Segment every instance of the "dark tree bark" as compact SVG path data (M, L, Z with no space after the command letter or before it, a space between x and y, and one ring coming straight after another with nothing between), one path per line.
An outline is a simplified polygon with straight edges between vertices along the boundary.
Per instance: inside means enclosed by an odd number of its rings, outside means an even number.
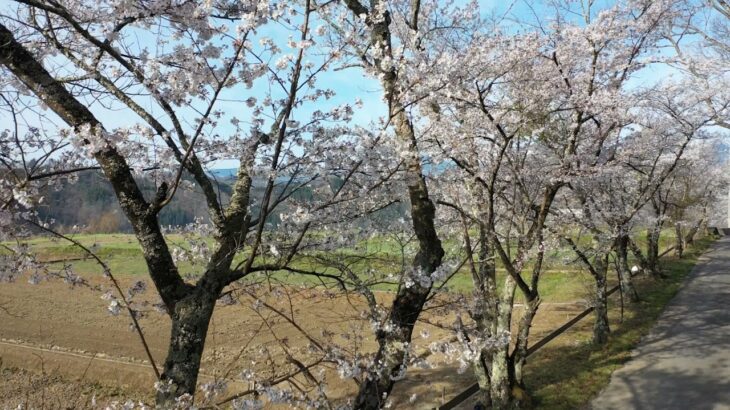
M527 300L525 304L525 311L518 325L517 340L513 353L514 379L514 387L521 389L522 391L526 391L523 368L527 361L529 336L532 322L537 312L540 302L540 298L536 296Z
M633 284L631 271L628 264L628 252L630 240L629 235L622 235L617 240L616 247L616 251L618 266L618 272L622 294L627 298L629 302L637 302L639 299L638 294Z
M170 340L167 357L165 361L162 381L164 387L157 392L157 404L174 403L177 397L195 392L198 375L209 324L214 310L217 293L211 292L203 292L197 289L193 293L177 302L171 315L172 325Z
M378 330L377 337L379 347L374 360L375 369L370 373L360 387L355 403L355 409L377 409L381 408L392 389L397 375L405 371L407 366L405 346L410 344L413 329L427 299L432 287L424 287L416 283L411 287L400 286L392 304L388 320L392 325L392 330ZM435 208L429 196L427 187L418 160L413 158L409 165L409 171L415 181L408 186L410 200L412 225L418 240L418 251L412 262L414 271L429 275L440 266L444 253L435 229ZM411 124L400 124L410 130L412 141L415 145Z
M185 284L178 272L150 205L144 198L132 175L131 171L125 159L113 147L109 146L94 154L96 159L113 188L122 209L129 220L142 247L144 257L153 280L168 310L174 308L175 301L190 292L190 286ZM20 44L16 41L11 32L4 26L0 24L0 64L5 66L61 118L75 129L87 125L104 133L103 127L93 114L47 72L43 66Z
M389 104L389 114L395 128L396 137L409 147L409 154L404 161L407 175L407 186L410 202L410 210L412 225L418 241L418 251L412 262L413 270L429 275L440 266L444 252L435 227L435 207L430 197L420 160L413 125L408 117L400 95L398 84L399 79L394 67L386 70L381 70L381 82L383 86L386 100ZM416 284L410 287L400 286L392 304L388 319L391 325L388 330L379 330L377 334L378 346L373 365L360 387L354 405L358 409L378 409L383 406L393 387L396 376L405 371L407 366L405 346L409 345L415 324L431 291L431 286L426 287ZM370 42L381 49L387 55L391 55L390 15L386 12L385 17L375 22L369 15L369 10L356 0L346 0L346 4L357 18L362 15L368 16L366 20L370 30ZM380 69L381 63L377 58L374 65ZM381 0L371 2L373 7L377 7Z
M681 222L675 222L675 247L674 252L675 250L675 255L679 258L683 258L685 244L684 243L684 239L682 231L682 226Z
M701 218L692 226L685 236L684 241L686 246L693 246L695 242L697 235L704 223L705 219Z
M628 244L631 251L634 256L637 260L639 264L639 266L643 272L649 272L648 260L644 254L641 249L636 243L635 241L630 238Z
M650 274L654 277L661 277L661 270L659 264L659 244L661 233L661 227L658 223L647 231L647 267Z
M230 276L230 264L242 235L247 229L247 210L250 179L245 173L251 170L245 166L248 158L243 156L237 184L224 220L217 221L224 227L216 238L217 244L212 258L205 273L195 286L185 283L179 273L160 228L157 216L160 209L158 203L145 200L124 157L113 146L106 146L93 155L112 186L122 209L132 226L142 250L149 274L167 309L172 321L172 330L168 353L161 379L166 392L158 394L158 406L165 408L173 405L177 396L195 393L198 372L209 322L213 312L216 300L224 286L242 275ZM76 129L86 125L101 133L105 132L104 128L91 112L58 82L11 33L5 26L0 25L0 63L6 67L21 81L45 104L67 123Z
M608 264L608 256L596 258L594 265L596 274L594 276L596 291L594 305L595 318L593 330L593 343L597 345L605 344L608 340L610 331L608 316L607 274Z
M609 244L603 244L603 249L608 249L602 255L598 255L590 259L587 254L582 251L572 239L568 237L562 238L567 242L576 254L578 258L589 271L594 280L595 286L595 292L593 300L594 314L593 339L593 343L599 345L607 343L610 332L608 316L607 273L610 248ZM596 243L601 243L596 237Z
M144 198L132 175L131 171L125 160L113 147L108 146L93 154L113 188L123 211L130 221L141 247L151 277L173 320L173 332L193 328L206 329L210 315L206 312L197 313L193 326L187 308L176 304L181 300L195 301L200 293L193 292L193 287L185 283L179 275L159 226L154 209ZM17 41L6 27L0 24L0 64L4 65L70 126L78 128L86 124L103 133L103 127L93 114L47 72L43 66ZM200 357L190 352L203 346L194 347L178 336L172 340L162 379L171 381L173 390L177 393L194 393ZM184 356L190 363L182 365Z

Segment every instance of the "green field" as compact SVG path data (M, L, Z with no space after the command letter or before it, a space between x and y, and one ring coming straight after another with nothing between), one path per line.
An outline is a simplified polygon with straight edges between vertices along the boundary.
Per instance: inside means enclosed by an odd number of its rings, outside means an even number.
M366 282L373 283L372 288L383 291L393 290L398 285L384 282L388 272L397 272L403 264L408 264L410 248L406 247L404 258L403 249L391 238L376 238L361 242L356 249L344 249L337 252L338 258L345 263ZM546 257L539 285L542 299L548 302L568 302L585 298L590 292L593 281L587 271L576 261L572 251L566 248L552 251ZM147 270L140 247L132 234L77 234L72 238L85 246L95 248L95 252L109 267L114 275L133 276L147 276ZM38 237L26 241L42 261L63 261L56 264L70 264L74 272L85 277L101 273L101 268L95 260L88 258L83 259L87 254L81 249L65 240L47 237ZM320 285L335 286L334 280L284 272L254 273L244 280L253 281L276 281L289 284ZM449 291L467 293L472 289L472 279L465 265L446 284L438 284ZM291 263L294 268L331 274L338 273L334 268L324 266L312 258L298 257ZM204 270L204 265L180 262L178 266L182 275L189 280L193 280ZM171 247L181 246L185 249L187 239L181 235L173 234L166 237ZM663 231L661 247L665 249L674 243L673 230ZM446 241L445 246L455 253L457 244L453 241ZM642 247L645 243L645 235L636 235L635 240ZM498 264L499 283L507 273ZM575 238L584 246L590 245L589 238ZM244 260L245 255L238 254L236 261ZM211 239L205 241L211 248L214 244ZM359 258L363 254L369 255L367 259ZM526 279L530 269L525 269Z
M591 342L591 315L530 357L530 362L526 369L527 390L532 397L531 402L535 407L549 409L583 408L609 381L611 372L630 358L630 351L648 331L665 305L677 291L703 250L711 243L711 239L701 239L681 260L670 256L663 258L662 263L667 280L658 281L645 275L636 278L636 286L641 298L639 303L626 305L622 321L617 292L609 303L612 335L607 345L596 347ZM558 249L550 253L540 284L541 299L545 302L574 302L590 298L594 281L567 249ZM132 234L85 234L72 237L89 248L95 245L96 253L110 268L115 275L129 282L133 278L147 278L147 270L138 243ZM53 265L70 264L75 272L87 278L101 273L100 266L91 259L77 259L85 256L82 250L64 240L39 237L28 241L41 260L63 260ZM353 249L341 250L338 254L343 260L367 253L377 257L366 265L353 263L353 269L360 275L367 277L366 269L389 268L401 264L400 248L392 241L372 239ZM569 308L550 306L540 309L549 312L534 323L543 330L534 334L535 341L562 324L583 308L570 304ZM314 279L284 272L272 272L265 275L259 273L245 279L251 281L274 280L289 284L316 284ZM463 268L447 284L450 291L468 293L472 286L467 269ZM205 267L184 263L179 266L191 281ZM673 232L666 231L660 247L666 249L674 244ZM303 268L326 270L307 260L294 260L296 265ZM180 235L168 235L168 242L184 245L187 239ZM393 289L392 285L378 285L374 288L387 291ZM636 235L635 239L642 247L644 235ZM616 283L615 273L611 269L610 281ZM589 245L585 238L578 238L583 246ZM497 270L501 280L505 274L504 270ZM455 245L447 243L453 253ZM335 283L325 281L324 285L331 286ZM99 309L100 316L107 313Z

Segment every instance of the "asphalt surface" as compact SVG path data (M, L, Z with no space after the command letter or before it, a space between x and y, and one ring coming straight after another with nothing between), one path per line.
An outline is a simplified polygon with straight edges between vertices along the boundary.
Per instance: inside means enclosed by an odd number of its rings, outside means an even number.
M633 353L633 358L613 374L609 384L592 403L593 410L626 409L674 409L709 410L730 409L730 237L724 237L715 243L709 251L702 256L680 291L667 307L650 333Z

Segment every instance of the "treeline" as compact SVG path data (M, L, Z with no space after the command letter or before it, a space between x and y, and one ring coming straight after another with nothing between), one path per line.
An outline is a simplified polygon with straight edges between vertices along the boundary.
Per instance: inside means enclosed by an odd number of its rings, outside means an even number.
M95 233L132 232L131 227L120 206L110 183L100 172L91 170L79 173L77 181L71 182L67 180L60 183L58 187L46 187L42 192L44 199L37 209L41 220L52 222L62 231L78 231ZM199 189L185 184L176 194L172 201L160 213L160 225L165 226L182 226L194 222L196 218L205 220L207 216L205 201ZM157 185L155 179L148 177L140 177L136 179L146 197L153 197ZM218 188L226 194L230 193L230 186L222 182Z
M79 172L73 181L65 180L52 187L46 187L41 190L43 201L36 207L40 220L52 223L58 230L66 232L76 231L88 233L130 233L133 229L121 209L110 182L98 170ZM176 228L183 227L196 221L209 222L209 216L205 199L200 188L186 175L183 183L169 204L160 213L159 222L162 227ZM268 212L266 219L267 228L276 227L282 222L281 215L293 211L297 203L305 205L315 200L318 184L308 184L301 186L285 177L279 177L274 192L276 197L286 197L286 201L276 205L278 212ZM385 221L404 217L406 211L401 204L394 204L375 213L369 218L365 218L363 222L375 220ZM146 198L152 198L160 181L169 180L170 176L159 178L144 176L136 179ZM249 205L254 213L258 214L265 187L265 181L257 179L253 183ZM229 200L234 178L212 178L224 204ZM343 182L333 178L326 183L319 181L319 185L327 184L335 187Z

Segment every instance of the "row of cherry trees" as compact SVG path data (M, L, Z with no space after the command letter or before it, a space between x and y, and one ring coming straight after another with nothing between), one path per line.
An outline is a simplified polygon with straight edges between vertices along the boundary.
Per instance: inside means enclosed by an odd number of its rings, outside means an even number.
M140 245L150 276L172 322L168 353L157 384L157 404L166 408L188 402L196 392L199 368L211 316L219 298L246 290L245 279L270 271L318 277L364 300L376 347L354 352L308 335L314 347L293 372L306 375L315 387L305 392L260 379L258 394L300 406L331 407L324 382L312 370L326 364L357 385L357 394L346 403L354 408L381 409L410 365L428 365L415 349L412 332L424 309L437 300L458 318L449 328L454 336L430 346L475 372L482 401L497 409L515 406L515 391L525 388L523 373L532 322L540 304L539 282L547 259L558 249L569 249L572 262L589 272L595 283L595 343L608 341L607 286L611 260L615 260L623 293L632 301L639 297L631 282L630 259L654 276L661 276L659 238L669 220L676 224L678 252L706 227L727 187L716 140L728 123L728 7L724 0L710 3L632 0L606 5L558 0L524 8L516 17L487 17L477 2L459 5L431 0L314 1L152 0L146 1L16 0L4 6L0 20L0 78L4 128L0 137L0 219L5 259L0 279L13 280L29 271L83 283L71 270L58 271L39 263L23 240L40 232L72 240L35 215L43 190L73 182L75 173L98 168L109 181ZM158 215L177 193L192 184L203 195L210 220L196 225L186 248L170 243L159 226ZM401 238L403 260L388 264L359 247L364 241L388 237ZM236 159L239 165L231 195L224 197L208 170L219 159ZM460 271L472 277L473 290L466 298L448 291L448 280ZM194 280L183 279L177 267L181 259L198 261L201 270ZM135 177L153 174L158 184L154 196L144 196ZM397 288L390 298L376 298L372 286L388 282ZM365 86L380 89L383 97L363 104ZM515 318L515 297L519 291L527 307ZM122 291L111 302L134 311ZM265 221L283 211L281 224L271 227ZM646 248L638 244L636 232L646 232ZM103 272L117 283L102 259L97 259ZM305 202L294 192L313 191ZM302 269L302 258L317 261Z

